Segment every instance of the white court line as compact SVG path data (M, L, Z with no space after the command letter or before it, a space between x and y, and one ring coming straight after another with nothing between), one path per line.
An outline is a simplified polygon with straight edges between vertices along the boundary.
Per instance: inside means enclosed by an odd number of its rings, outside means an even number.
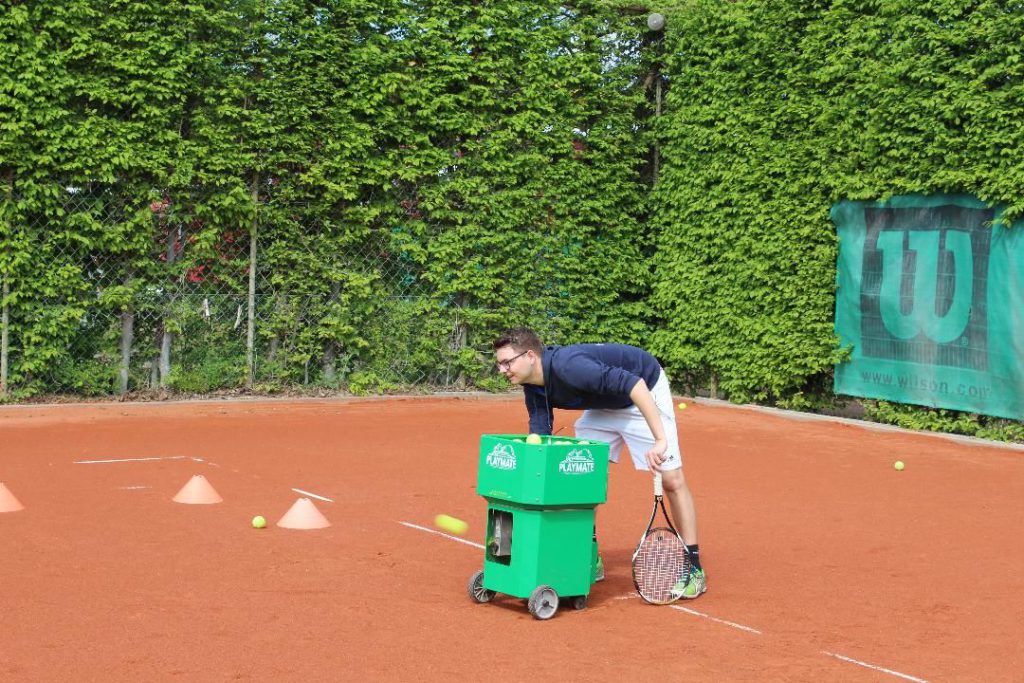
M927 680L915 677L892 670L862 662L839 654L826 651L822 651L823 654L854 664L911 681L915 683L928 683ZM673 604L668 607L693 615L708 619L714 622L757 635L763 635L763 632L754 628L719 618L678 605ZM401 520L400 524L408 527L444 537L476 548L483 549L484 545L473 542L426 527L407 522ZM634 592L626 595L618 596L612 599L619 600L639 599L639 595Z
M917 683L928 683L926 680L905 674L889 669L853 659L836 653L825 651L820 651L824 654L838 659L847 662L870 669L888 674Z
M300 494L304 495L324 501L329 502L334 502L332 499L314 494L313 493L296 488L292 488L291 490Z
M669 605L674 609L682 611L714 621L728 626L759 635L762 635L761 631L743 625L713 617L709 615L686 608L675 605ZM403 521L399 523L405 526L437 535L481 549L484 549L483 545L429 528ZM639 594L632 593L627 595L614 598L617 600L623 600L635 597L639 599Z
M156 461L167 460L176 460L185 459L186 456L167 456L165 457L128 458L122 459L86 460L84 461L74 461L74 464L98 464L113 463L136 462Z
M426 527L421 526L407 522L401 521L399 523L405 526L437 535L468 545L481 549L485 547L481 544L477 543L451 535Z
M127 486L117 487L121 490L135 490L150 489L150 486L145 486L142 485L138 486Z
M759 635L764 635L759 630L733 622L721 619L687 608L674 604L669 606L674 609L705 618L718 623ZM631 593L613 598L616 600L621 600L640 599L639 593L632 592Z
M708 619L712 621L758 635L764 635L761 631L741 624L721 619L687 608L672 604L670 608Z

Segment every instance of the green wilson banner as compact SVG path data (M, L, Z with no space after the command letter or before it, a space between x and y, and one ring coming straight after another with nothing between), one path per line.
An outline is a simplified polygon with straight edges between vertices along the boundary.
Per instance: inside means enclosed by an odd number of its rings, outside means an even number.
M896 197L884 202L841 201L830 210L839 235L836 313L836 331L844 347L851 349L850 359L835 366L834 390L840 394L958 410L1013 419L1024 419L1024 225L1004 226L1000 220L1000 210L966 195Z

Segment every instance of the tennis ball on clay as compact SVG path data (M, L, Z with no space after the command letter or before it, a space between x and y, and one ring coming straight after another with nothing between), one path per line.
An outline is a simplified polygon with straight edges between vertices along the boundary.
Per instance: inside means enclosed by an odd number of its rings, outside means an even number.
M464 521L445 514L440 514L435 517L434 522L437 527L452 534L461 535L467 531L469 525Z
M903 470L905 466L903 462L901 461L895 461L894 466L895 470L899 471Z
M540 436L536 434L529 434L526 438L526 443L534 445L542 444L542 440Z
M687 404L685 402L681 402L677 405L680 410L684 410L687 408Z
M258 515L252 519L252 524L253 528L260 529L265 528L267 523L265 517Z

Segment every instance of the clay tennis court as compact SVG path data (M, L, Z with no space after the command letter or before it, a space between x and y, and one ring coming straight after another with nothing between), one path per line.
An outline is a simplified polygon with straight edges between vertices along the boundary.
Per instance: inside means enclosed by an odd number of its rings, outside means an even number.
M466 580L482 565L481 530L487 503L474 492L479 434L523 432L526 413L518 396L487 397L0 407L0 479L26 509L0 514L0 681L329 681L354 680L621 681L684 677L715 681L1013 681L1024 675L1024 573L1024 451L911 434L704 403L678 412L687 475L697 500L709 590L700 600L649 607L634 595L628 560L650 512L650 479L623 465L611 467L609 502L599 508L598 527L609 578L595 586L586 610L563 609L550 621L536 621L517 598L476 605L466 596ZM299 497L308 494L333 526L318 530L286 530L274 524ZM183 505L171 499L194 474L203 474L225 500L216 505ZM470 522L468 535L458 540L433 531L432 520L441 511ZM572 413L558 412L555 428L571 432ZM267 516L267 529L250 528L256 514Z

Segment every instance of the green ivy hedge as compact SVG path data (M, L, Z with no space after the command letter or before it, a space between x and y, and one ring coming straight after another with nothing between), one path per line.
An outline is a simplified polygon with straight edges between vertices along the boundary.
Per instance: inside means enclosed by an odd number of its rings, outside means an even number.
M136 326L130 387L144 384L161 339L175 343L171 368L159 367L162 387L190 392L237 386L246 381L244 325L214 329L197 312L213 295L246 299L248 243L259 244L256 350L265 386L304 383L381 387L395 359L382 353L381 344L401 347L420 378L454 373L466 385L488 383L495 375L483 351L497 330L511 324L536 324L553 341L612 338L638 342L644 337L650 269L644 223L647 91L643 88L642 17L600 2L427 3L404 0L334 0L312 4L299 0L170 3L58 0L12 6L0 14L0 58L13 67L0 73L0 264L10 335L7 389L19 396L58 390L112 394L123 317ZM396 324L415 340L388 339L388 324ZM456 314L458 329L444 329Z
M246 343L237 324L216 328L174 287L199 273L225 297L245 298L247 244L259 244L256 351L265 388L313 383L365 391L388 387L389 347L420 377L456 377L462 385L493 386L486 345L498 328L531 323L553 342L611 339L649 346L688 390L808 410L833 404L830 368L843 357L833 330L836 239L827 211L839 199L877 199L905 193L965 192L1007 206L1010 219L1023 214L1024 13L1015 2L934 0L727 2L691 0L661 7L603 1L424 2L420 0L244 0L158 4L146 1L58 0L7 6L0 19L0 185L0 265L9 330L8 393L21 397L62 387L88 394L113 393L122 322L136 320L132 356L151 360L160 335L194 342L166 371L165 386L193 392L245 383ZM875 418L944 429L949 416L878 405ZM1013 437L1015 427L957 415L956 428ZM668 18L663 36L647 30L644 18L654 9ZM131 367L130 389L155 373L153 364Z
M1024 36L1024 12L1016 2L951 3L944 0L868 2L719 2L695 0L665 11L670 21L663 52L669 84L665 113L655 126L665 162L653 199L658 268L650 303L658 320L653 344L677 375L694 387L711 387L730 400L764 402L799 408L832 403L831 368L842 357L833 330L836 239L827 209L839 199L877 199L905 193L965 192L1007 206L1010 218L1024 214L1024 129L1018 123L1024 107L1024 64L1019 47ZM897 411L877 409L873 416L890 421L913 414L915 427L945 428L945 417L907 406ZM994 431L1010 437L1013 425ZM978 417L961 417L976 427Z

